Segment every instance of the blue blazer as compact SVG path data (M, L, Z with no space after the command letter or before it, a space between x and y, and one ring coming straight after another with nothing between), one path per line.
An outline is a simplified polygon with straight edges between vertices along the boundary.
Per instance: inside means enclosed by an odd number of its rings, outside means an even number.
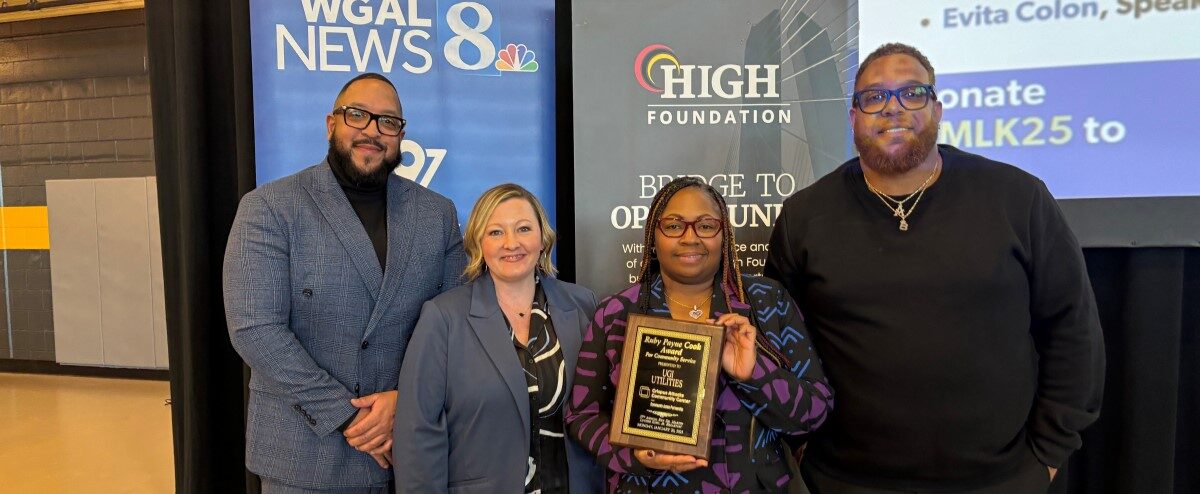
M393 444L397 493L523 493L530 440L530 415L527 382L506 327L490 275L484 274L474 281L436 297L425 304L401 371ZM541 281L565 360L566 390L570 389L581 339L596 305L594 294L584 287L546 277ZM571 439L567 442L571 493L600 493L604 474L591 456Z
M337 428L357 411L349 402L354 397L395 389L401 361L422 303L458 283L465 261L455 208L448 199L393 174L387 184L387 246L386 271L382 270L368 235L326 162L254 189L242 198L228 241L224 265L224 297L230 340L251 370L246 430L246 462L250 471L291 485L313 489L386 485L393 474L350 446Z

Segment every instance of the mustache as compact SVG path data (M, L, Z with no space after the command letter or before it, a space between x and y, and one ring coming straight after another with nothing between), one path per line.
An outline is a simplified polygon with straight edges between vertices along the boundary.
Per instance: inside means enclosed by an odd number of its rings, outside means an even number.
M899 127L912 128L916 125L911 120L901 119L894 119L896 120L891 120L885 123L880 124L876 126L877 131L882 131L890 128Z
M375 138L367 137L361 137L363 138L356 139L352 141L352 146L356 146L362 144L368 144L376 147L386 152L388 148L381 140Z

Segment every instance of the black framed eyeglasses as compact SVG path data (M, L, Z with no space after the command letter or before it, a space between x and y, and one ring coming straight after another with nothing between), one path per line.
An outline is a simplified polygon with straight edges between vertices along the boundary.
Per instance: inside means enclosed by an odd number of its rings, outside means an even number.
M344 105L335 109L333 113L342 113L345 124L353 128L361 130L366 128L370 125L371 121L375 121L379 132L384 135L395 136L400 134L406 126L406 120L401 117L386 115L375 114L369 111L355 107Z
M723 229L723 225L720 219L706 217L693 221L687 221L676 218L664 218L660 219L657 226L659 231L665 236L669 238L682 238L690 226L698 238L711 238L717 236Z
M853 96L853 105L861 112L868 114L874 114L882 112L894 95L903 108L909 110L920 110L927 106L931 99L937 100L933 85L926 84L916 84L901 87L893 90L885 89L867 89L855 92Z

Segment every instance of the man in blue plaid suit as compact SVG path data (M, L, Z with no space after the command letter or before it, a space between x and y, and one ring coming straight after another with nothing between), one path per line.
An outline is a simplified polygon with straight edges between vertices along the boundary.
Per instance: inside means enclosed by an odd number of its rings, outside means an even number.
M392 173L399 163L405 123L395 86L380 74L363 74L345 84L326 120L330 148L325 161L255 189L243 197L229 238L224 262L224 297L231 342L251 369L247 425L247 468L263 479L263 492L387 492L390 479L391 440L398 374L406 346L424 301L459 284L465 261L455 207L448 199Z

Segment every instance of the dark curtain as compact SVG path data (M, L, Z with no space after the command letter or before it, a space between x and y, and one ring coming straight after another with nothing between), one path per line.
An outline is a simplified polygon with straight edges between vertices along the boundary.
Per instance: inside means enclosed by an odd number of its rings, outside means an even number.
M241 194L254 186L248 13L246 1L152 0L145 3L152 101L168 332L176 488L177 493L257 492L257 480L244 469L244 435L245 391L242 361L232 348L227 335L221 289L221 267L227 235Z
M221 265L226 238L240 195L254 186L249 35L247 1L151 0L146 6L169 346L177 493L258 492L257 480L244 469L245 379L242 362L229 344L221 295ZM1105 398L1100 421L1084 433L1084 448L1072 457L1051 491L1057 493L1200 493L1200 360L1200 248L1141 248L1137 249L1086 249L1085 255L1104 325L1108 361ZM559 212L572 211L570 115L569 37L558 43L559 66L566 72L558 76L560 174ZM559 250L559 266L573 267L573 247ZM572 214L560 214L560 232L569 233ZM569 22L559 16L559 35L569 36Z
M1085 256L1104 328L1107 362L1104 402L1100 419L1083 434L1084 448L1071 457L1066 478L1055 482L1053 493L1200 493L1200 390L1200 248L1142 248L1138 249L1085 249Z

